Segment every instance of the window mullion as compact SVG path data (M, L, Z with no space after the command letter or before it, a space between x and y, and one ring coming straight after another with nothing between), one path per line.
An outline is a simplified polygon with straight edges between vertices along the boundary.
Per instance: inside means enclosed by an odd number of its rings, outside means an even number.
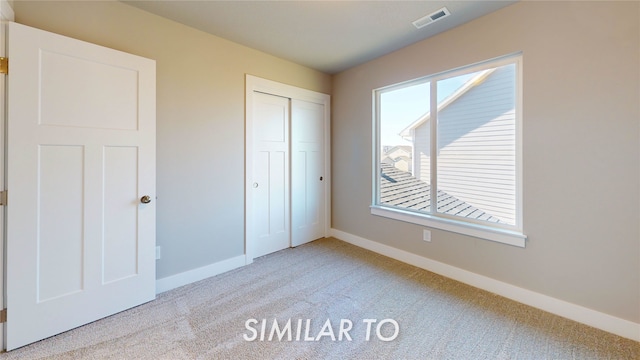
M437 213L437 156L437 118L438 114L437 103L437 81L433 80L430 83L430 158L430 200L430 211L433 215Z
M381 124L381 97L379 91L373 91L373 110L375 115L373 121L372 143L373 145L372 167L373 173L372 194L373 204L380 204L380 183L381 173L380 164L381 158L380 154L381 146L380 134Z

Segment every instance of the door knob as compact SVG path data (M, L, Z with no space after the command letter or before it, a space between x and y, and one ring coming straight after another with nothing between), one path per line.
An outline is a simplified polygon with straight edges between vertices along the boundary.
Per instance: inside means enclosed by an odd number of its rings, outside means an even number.
M259 186L257 182L254 182L253 184L253 188L258 188L258 186Z
M140 202L144 204L147 204L151 202L151 197L147 195L146 195L142 197L141 196Z

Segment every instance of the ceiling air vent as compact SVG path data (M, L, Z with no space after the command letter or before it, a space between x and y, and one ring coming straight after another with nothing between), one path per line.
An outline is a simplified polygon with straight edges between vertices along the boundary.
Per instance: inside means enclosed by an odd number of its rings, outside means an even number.
M450 14L449 10L445 7L442 8L434 12L415 21L413 23L414 26L419 29L445 17L449 16Z

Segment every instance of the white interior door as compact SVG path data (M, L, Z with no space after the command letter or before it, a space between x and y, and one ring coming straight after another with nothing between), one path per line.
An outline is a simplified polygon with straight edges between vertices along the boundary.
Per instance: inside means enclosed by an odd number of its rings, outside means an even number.
M6 171L5 162L6 122L6 75L0 75L0 190L5 190L5 169ZM5 250L4 246L6 234L5 231L5 207L0 205L0 278L2 281L2 286L0 286L0 308L5 309L5 289L4 285L5 273ZM6 0L0 0L0 56L6 57L6 38L8 22L13 21L15 15L11 7ZM0 350L5 349L5 327L0 325Z
M155 65L154 61L12 23L8 27L8 55L11 64L8 79L7 187L8 191L6 286L7 307L6 346L10 350L90 322L151 300L155 298L155 201L146 204L140 202L143 195L155 200Z
M291 99L291 119L292 191L292 246L297 246L325 236L325 188L324 184L325 178L324 119L325 113L324 104L295 99Z
M290 208L289 201L290 197L289 176L289 122L290 118L289 99L277 96L255 92L253 99L253 136L252 209L253 236L255 237L255 245L253 256L257 257L290 247Z

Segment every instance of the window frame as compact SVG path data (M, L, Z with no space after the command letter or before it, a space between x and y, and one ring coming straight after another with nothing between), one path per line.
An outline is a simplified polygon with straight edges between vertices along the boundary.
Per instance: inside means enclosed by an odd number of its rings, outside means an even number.
M373 149L372 154L372 202L370 208L371 214L401 221L475 237L524 248L527 238L523 231L522 150L522 95L523 91L522 80L522 52L511 54L417 78L372 90L373 115L372 134ZM413 210L382 204L380 200L380 179L381 175L380 162L381 153L380 126L381 94L392 91L423 83L430 83L430 107L431 111L430 132L431 139L430 143L431 153L437 154L437 138L437 85L439 81L474 72L512 64L515 65L515 185L515 225L503 224L498 224L462 218L437 212L437 205L432 200L429 212ZM430 156L431 170L429 175L431 182L431 199L436 199L437 185L437 156Z

